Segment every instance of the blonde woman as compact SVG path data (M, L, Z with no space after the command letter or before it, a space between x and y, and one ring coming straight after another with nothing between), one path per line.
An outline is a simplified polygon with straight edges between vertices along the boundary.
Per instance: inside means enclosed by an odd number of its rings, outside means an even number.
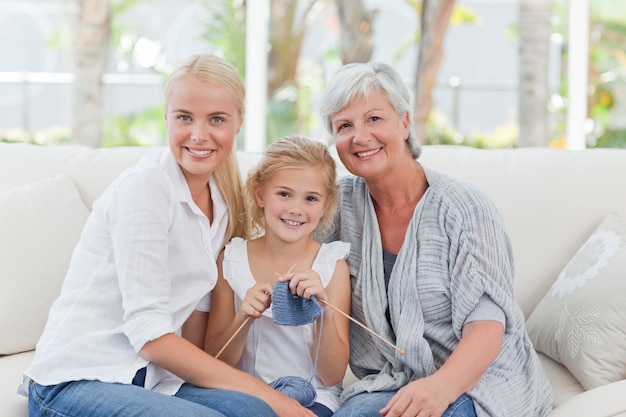
M208 55L196 55L184 60L173 72L166 83L164 112L169 148L153 158L146 157L120 175L95 203L73 255L61 294L52 307L45 330L38 344L34 361L26 371L20 392L29 394L29 416L109 416L118 415L149 416L311 416L310 412L291 399L278 393L256 379L217 360L181 336L183 325L195 309L208 310L208 295L217 281L216 259L226 240L243 235L244 225L238 220L243 210L240 181L234 150L235 137L243 123L244 86L236 69L223 59Z

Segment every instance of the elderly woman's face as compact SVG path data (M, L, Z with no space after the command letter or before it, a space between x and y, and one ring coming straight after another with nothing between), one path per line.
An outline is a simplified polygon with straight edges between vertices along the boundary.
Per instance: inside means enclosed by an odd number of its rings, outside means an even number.
M383 175L391 169L399 164L400 159L410 154L406 142L409 132L409 115L405 114L403 118L399 118L384 92L375 92L366 97L358 97L331 117L332 128L338 154L345 167L352 173L366 179L374 179Z

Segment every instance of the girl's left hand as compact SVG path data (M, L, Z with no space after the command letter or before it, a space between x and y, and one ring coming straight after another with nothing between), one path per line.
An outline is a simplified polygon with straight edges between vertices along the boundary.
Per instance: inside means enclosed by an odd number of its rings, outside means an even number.
M292 293L304 298L309 299L313 296L315 296L319 299L327 301L327 297L325 289L318 273L312 270L305 270L301 271L291 272L280 277L278 280L282 282L290 280L289 287Z

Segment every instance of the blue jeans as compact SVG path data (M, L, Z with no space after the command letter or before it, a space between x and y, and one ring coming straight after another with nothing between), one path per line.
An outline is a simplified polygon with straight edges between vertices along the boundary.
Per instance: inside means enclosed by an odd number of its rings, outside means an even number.
M201 388L185 383L174 396L169 396L134 385L130 385L95 381L74 381L51 386L44 386L30 382L28 407L29 417L66 417L70 416L111 417L117 416L132 417L181 417L185 416L194 417L277 417L273 410L262 400L251 395L232 391Z
M386 391L382 392L362 393L352 397L340 406L332 417L380 417L379 411L386 406L390 399L395 395L397 391ZM472 399L468 395L464 394L448 407L442 417L476 417L476 415Z
M312 406L308 407L307 408L314 413L318 417L332 417L333 413L329 408L320 403L315 402Z

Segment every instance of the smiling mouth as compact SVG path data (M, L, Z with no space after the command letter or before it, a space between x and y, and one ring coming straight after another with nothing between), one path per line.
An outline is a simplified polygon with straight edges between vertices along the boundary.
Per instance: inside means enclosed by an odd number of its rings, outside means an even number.
M282 222L290 226L297 227L301 226L305 223L303 222L299 222L285 219L281 219Z
M357 152L355 153L357 157L361 158L370 156L375 154L379 152L382 148L377 148L377 149L361 152Z
M200 156L204 156L208 155L213 152L215 151L211 150L197 150L186 147L185 149L189 152L194 155Z

